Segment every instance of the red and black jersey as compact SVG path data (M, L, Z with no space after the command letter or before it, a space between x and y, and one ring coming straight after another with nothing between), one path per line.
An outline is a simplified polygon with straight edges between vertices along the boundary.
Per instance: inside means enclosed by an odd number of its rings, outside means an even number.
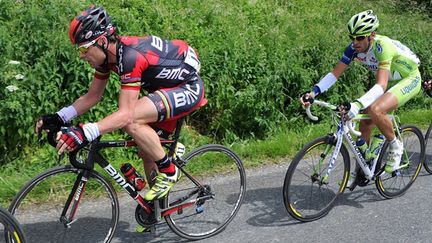
M117 50L117 61L116 65L109 65L109 67L102 67L96 68L95 78L106 78L110 70L118 74L122 84L122 89L140 89L141 87L147 90L154 90L160 88L164 88L173 87L190 80L194 78L199 71L200 65L196 52L185 41L179 40L164 40L156 36L137 37L129 36L123 36L118 43Z

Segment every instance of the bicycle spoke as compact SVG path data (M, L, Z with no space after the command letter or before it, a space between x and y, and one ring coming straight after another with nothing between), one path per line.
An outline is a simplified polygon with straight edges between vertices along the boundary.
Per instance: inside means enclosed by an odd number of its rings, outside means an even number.
M404 147L404 151L401 162L401 166L397 171L399 174L395 176L394 174L383 173L377 178L376 183L377 188L381 195L387 198L391 198L402 195L410 187L417 177L418 174L421 167L422 160L424 153L424 145L423 136L418 128L411 126L402 126L401 131L402 140ZM381 165L383 166L388 156L387 149L388 151L388 145L383 147L383 151L381 151L380 159L382 160Z
M88 180L85 188L81 188L81 199L77 208L72 207L72 203L67 209L66 213L62 219L62 212L65 208L65 203L74 184L77 177L78 170L71 167L59 167L48 171L35 178L36 180L30 182L17 196L11 206L16 217L21 224L28 237L30 242L95 242L108 241L112 238L118 219L118 203L115 195L111 194L113 190L100 179L92 178ZM74 194L73 199L77 198L79 194ZM70 211L73 209L77 211Z
M180 205L187 204L188 201L180 202L187 198L193 199L194 204L177 210L173 208L166 217L167 222L170 228L177 234L185 238L192 240L202 239L216 234L223 230L225 227L233 218L238 211L244 196L245 190L245 176L243 167L241 161L232 151L225 147L218 145L206 145L195 150L183 158L187 162L184 171L190 175L192 179L200 182L203 187L197 185L187 176L182 176L181 180L175 184L172 190L168 195L165 205L173 205L174 202ZM218 175L213 175L199 174L195 167L200 167L208 165L213 169L219 168ZM225 174L222 181L220 174Z
M327 137L322 137L308 144L299 152L291 163L286 176L284 184L284 201L288 211L294 218L303 221L309 221L314 220L323 216L331 209L336 198L343 190L343 185L339 182L344 182L347 178L349 167L348 153L344 147L337 158L333 167L328 177L326 177L328 169L331 154L334 148L334 145L327 143ZM322 156L323 153L327 156Z

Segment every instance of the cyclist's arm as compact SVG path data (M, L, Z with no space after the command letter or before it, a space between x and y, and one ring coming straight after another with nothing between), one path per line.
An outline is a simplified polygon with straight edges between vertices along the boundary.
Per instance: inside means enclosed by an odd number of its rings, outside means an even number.
M389 70L385 69L378 69L376 76L376 84L381 86L384 92L386 90L389 78L390 78L390 74Z
M373 102L383 95L387 87L388 82L390 75L390 71L386 68L380 67L383 65L379 65L379 67L376 74L376 84L368 91L361 97L356 100L361 104L361 108L365 109L366 108L370 106Z
M334 85L337 80L343 73L346 68L349 65L341 61L340 60L333 70L323 77L313 88L313 92L311 92L312 97L313 97L328 90L330 87Z
M119 97L119 109L115 112L106 117L97 123L99 130L100 134L104 134L124 127L132 122L136 103L139 97L140 91L139 89L121 89Z
M77 113L77 115L80 115L86 112L100 101L103 95L106 86L108 81L108 78L100 79L96 77L94 77L92 82L87 93L82 96L75 101L72 105L75 109Z
M335 77L338 78L341 76L347 67L348 65L340 61L339 61L337 65L335 67L332 72Z

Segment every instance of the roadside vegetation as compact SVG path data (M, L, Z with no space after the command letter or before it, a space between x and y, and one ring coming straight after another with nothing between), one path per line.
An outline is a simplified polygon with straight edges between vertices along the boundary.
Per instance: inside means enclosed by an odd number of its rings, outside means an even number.
M78 1L60 0L0 0L0 196L0 204L6 205L23 184L38 173L57 164L65 164L68 160L58 162L56 152L47 143L38 145L33 131L36 118L43 114L55 112L62 107L70 104L87 90L93 72L90 67L78 58L78 53L70 43L67 33L71 19L92 3L105 6L112 17L121 35L142 35L151 34L170 39L184 39L197 49L202 63L201 73L206 85L206 95L210 103L189 118L182 139L188 150L206 143L220 143L231 146L244 161L247 167L286 162L309 140L329 132L329 119L324 119L318 123L309 122L298 102L299 94L308 90L335 65L349 41L346 30L346 23L353 14L368 9L373 9L380 19L379 33L401 41L413 50L422 61L421 72L424 77L432 77L432 50L430 43L432 32L431 1L410 1L396 0L370 1L318 0L314 1L302 0L293 1L281 0L237 0L192 1L154 0L147 1L133 0ZM337 104L358 97L368 88L372 86L373 76L358 64L353 64L335 86L320 98ZM425 127L432 121L432 100L421 94L397 112L403 123L410 123ZM116 109L119 86L118 78L112 74L111 79L101 103L74 122L96 121ZM118 149L107 151L107 156L117 169L122 162L130 162L142 170L142 166L134 151ZM119 139L127 137L121 131L106 135L103 139ZM325 118L323 111L317 110L319 117Z

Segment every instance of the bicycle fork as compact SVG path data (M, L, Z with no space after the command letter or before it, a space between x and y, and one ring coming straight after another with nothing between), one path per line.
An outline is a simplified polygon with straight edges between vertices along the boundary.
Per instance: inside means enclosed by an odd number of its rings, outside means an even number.
M62 222L63 223L65 228L70 228L72 224L77 220L75 219L74 218L76 213L79 205L79 203L84 193L87 182L88 181L89 173L86 169L79 174L69 195L67 200L60 217L60 222ZM72 202L71 212L70 213L67 217L66 215L71 205Z
M343 137L343 130L341 125L339 125L337 130L336 137L336 144L335 148L333 152L327 168L326 173L323 177L321 181L323 184L327 184L328 182L331 171L334 169L334 165L342 145ZM328 150L332 147L328 146L326 149L325 154L325 155L329 152ZM320 160L320 164L322 163L321 160L324 160L324 158L321 158Z

